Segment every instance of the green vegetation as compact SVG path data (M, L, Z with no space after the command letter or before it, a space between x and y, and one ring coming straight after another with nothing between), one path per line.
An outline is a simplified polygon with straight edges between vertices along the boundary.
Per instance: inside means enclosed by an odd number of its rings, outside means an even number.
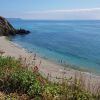
M71 79L68 80L64 80L63 78L63 81L59 83L53 83L48 80L48 77L47 79L43 78L39 72L38 73L38 69L33 66L33 69L28 69L28 64L26 68L25 64L26 66L25 61L23 65L21 58L20 57L17 61L15 58L10 57L6 57L0 56L0 100L100 100L100 96L99 93L97 95L93 95L85 90L83 86L76 80L70 84L69 85L69 80L71 81Z

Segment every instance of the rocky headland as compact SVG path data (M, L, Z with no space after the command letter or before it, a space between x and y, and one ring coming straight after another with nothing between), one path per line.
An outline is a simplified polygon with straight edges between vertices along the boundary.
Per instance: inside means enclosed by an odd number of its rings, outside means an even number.
M20 34L18 35L29 34L30 32L30 31L23 29L15 29L7 20L7 19L1 16L0 17L0 36L6 36Z

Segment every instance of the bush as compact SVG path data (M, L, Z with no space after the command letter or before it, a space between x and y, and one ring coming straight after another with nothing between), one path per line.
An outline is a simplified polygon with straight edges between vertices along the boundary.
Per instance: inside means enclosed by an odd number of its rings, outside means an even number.
M100 100L95 98L97 98L95 94L94 97L92 94L86 91L85 91L84 87L80 86L81 85L77 83L79 82L74 82L73 85L69 85L67 81L62 83L53 83L48 81L50 80L47 80L40 75L39 72L35 72L30 70L27 70L25 66L25 69L20 61L21 60L16 60L15 58L9 57L2 57L1 55L0 60L0 91L1 91L8 95L5 97L9 98L11 97L10 95L11 93L15 93L18 94L14 97L21 98L28 98L28 100L32 99L35 100ZM22 95L24 96L19 96ZM14 98L13 96L12 98Z

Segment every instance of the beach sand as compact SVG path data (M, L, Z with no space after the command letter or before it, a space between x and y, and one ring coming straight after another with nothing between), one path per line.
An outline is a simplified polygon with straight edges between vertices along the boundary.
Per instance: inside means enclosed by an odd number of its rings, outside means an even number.
M85 83L87 88L90 87L88 88L93 87L90 89L94 89L91 91L95 91L94 87L95 88L98 88L98 86L96 85L100 84L100 76L98 76L94 74L87 72L81 72L70 68L66 68L60 65L50 61L42 58L38 56L37 58L36 56L35 65L37 65L41 74L46 77L49 75L51 77L49 77L51 81L60 80L55 78L57 77L60 78L60 79L65 77L68 78L72 78L70 77L74 78L75 77L84 79L83 82L84 80L84 85ZM34 54L33 53L29 53L28 51L23 48L22 49L19 45L12 42L6 39L7 38L3 36L1 37L0 38L0 50L6 52L2 55L7 56L11 56L17 58L19 58L21 55L21 57L25 57L27 59L31 62L34 57Z

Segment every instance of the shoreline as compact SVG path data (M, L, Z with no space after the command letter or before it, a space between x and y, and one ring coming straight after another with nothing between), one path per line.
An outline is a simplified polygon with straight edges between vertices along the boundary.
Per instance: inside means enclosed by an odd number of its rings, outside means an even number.
M17 48L25 50L25 51L33 56L34 56L35 53L39 59L40 57L41 59L46 61L50 63L56 64L58 66L63 67L61 68L65 69L69 70L67 69L72 70L73 70L85 73L89 73L95 76L100 76L100 74L96 73L97 72L92 72L91 70L83 68L80 67L72 64L60 63L56 61L52 60L51 60L48 58L44 56L40 56L39 54L34 51L30 51L26 48L22 47L21 45L14 42L8 39L8 41L10 41L12 45L16 46Z
M29 53L33 55L36 54L37 56L38 57L45 60L51 62L49 63L53 63L60 66L64 67L65 69L68 68L66 69L71 69L83 72L95 74L94 75L100 76L100 74L96 73L97 72L92 72L91 70L83 68L79 66L73 64L67 63L63 63L63 61L61 58L62 64L59 59L59 61L56 61L48 58L47 56L43 56L38 53L34 51L31 51L26 48L22 47L21 45L16 43L17 42L13 42L14 41L7 39L12 42L11 43L12 44L19 48L20 49L22 49Z
M41 74L45 77L47 77L49 73L51 79L49 80L54 81L58 79L56 78L68 78L68 79L72 77L73 78L75 78L75 76L78 78L82 77L86 78L84 80L87 86L88 82L91 82L91 87L95 86L96 84L100 83L100 78L99 74L98 76L93 73L88 72L84 72L70 68L65 67L61 65L48 60L49 59L45 59L39 56L36 56L35 64L37 65ZM30 60L30 63L34 57L34 53L27 52L29 51L23 48L19 45L16 43L14 43L6 39L6 37L2 36L0 38L0 50L4 51L4 53L5 51L4 56L11 56L17 58L21 57L19 56L27 58L27 60Z

